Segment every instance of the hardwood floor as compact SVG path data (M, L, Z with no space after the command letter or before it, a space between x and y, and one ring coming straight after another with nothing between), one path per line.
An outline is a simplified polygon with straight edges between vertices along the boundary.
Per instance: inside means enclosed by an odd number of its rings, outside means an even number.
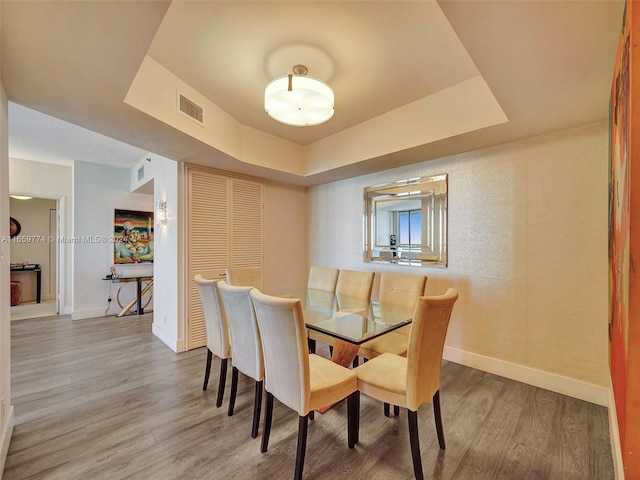
M62 479L66 480L167 479L289 479L293 476L298 420L296 414L276 401L268 453L260 454L260 438L250 439L254 382L241 375L234 416L227 417L230 372L223 407L215 408L219 361L215 357L208 391L201 391L206 354L204 348L177 355L151 334L151 314L141 316L111 317L71 321L68 316L12 321L12 397L16 421L3 479ZM447 450L438 449L431 405L424 405L418 413L425 478L442 480L545 479L614 479L606 408L448 362L443 364L441 402ZM381 404L362 395L361 406L360 442L353 451L347 448L345 402L310 422L304 476L309 480L361 479L376 480L405 480L413 478L406 411L392 418L383 417Z

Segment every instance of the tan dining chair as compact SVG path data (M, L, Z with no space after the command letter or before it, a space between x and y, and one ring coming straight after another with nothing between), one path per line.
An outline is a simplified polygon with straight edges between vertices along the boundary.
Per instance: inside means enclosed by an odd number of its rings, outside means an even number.
M204 381L203 390L207 389L210 373L212 361L212 355L215 354L221 361L216 406L219 408L222 404L226 380L228 360L231 356L231 347L228 323L224 309L220 297L218 287L219 279L205 279L201 274L196 274L194 280L198 288L202 304L205 323L205 327L207 339L207 356Z
M363 313L368 312L375 275L373 271L365 271L347 270L341 269L339 272L336 287L336 310L335 315L339 316L350 313ZM320 332L313 331L310 338L316 341L320 341L328 345L332 354L335 343L335 338ZM310 341L310 348L315 352L315 344Z
M309 354L307 347L307 335L301 302L297 299L272 297L253 288L250 293L253 302L261 337L265 363L265 387L266 395L264 421L261 451L267 452L272 420L274 398L298 413L299 421L296 460L293 479L298 480L302 478L306 448L308 421L314 410L340 401L348 397L347 407L348 413L348 447L353 448L358 440L358 426L357 421L358 404L357 379L352 371L314 354Z
M310 269L307 285L309 290L308 297L308 301L313 309L314 314L324 314L325 318L332 318L334 305L333 298L323 294L323 292L333 294L335 292L339 274L339 269L323 267L313 266ZM310 351L315 354L317 340L332 346L333 338L318 331L308 330L308 342Z
M427 277L423 275L402 274L383 272L380 276L379 294L380 314L381 321L385 322L385 309L397 306L413 309L418 298L425 295ZM405 355L407 351L408 339L410 324L399 329L362 344L357 355L370 360L381 354L387 352L399 355Z
M315 266L311 266L308 277L307 288L310 289L331 292L335 292L339 274L339 269Z
M238 286L250 286L263 290L263 275L261 267L237 267L235 268L226 268L225 270L226 282L231 285Z
M393 404L407 409L410 442L415 478L419 480L423 480L423 475L419 441L417 411L421 405L430 401L433 403L436 429L440 448L445 450L445 443L440 406L440 374L444 344L451 313L458 296L457 290L450 287L444 295L421 297L417 301L410 330L409 343L406 357L390 353L383 353L353 370L358 377L358 390L366 395L384 402Z
M256 438L258 433L262 400L264 373L264 362L261 341L250 292L254 288L249 286L233 286L223 281L219 281L218 286L221 295L229 326L231 342L233 346L231 391L229 400L228 415L232 416L234 412L239 372L255 380L254 405L251 437Z

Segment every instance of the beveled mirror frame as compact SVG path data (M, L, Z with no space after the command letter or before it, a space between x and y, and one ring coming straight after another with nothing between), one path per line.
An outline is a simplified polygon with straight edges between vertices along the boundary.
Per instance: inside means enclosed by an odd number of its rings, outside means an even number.
M364 262L390 263L411 266L447 266L447 214L448 174L441 174L432 176L412 178L364 188ZM420 227L420 234L411 233L411 225Z

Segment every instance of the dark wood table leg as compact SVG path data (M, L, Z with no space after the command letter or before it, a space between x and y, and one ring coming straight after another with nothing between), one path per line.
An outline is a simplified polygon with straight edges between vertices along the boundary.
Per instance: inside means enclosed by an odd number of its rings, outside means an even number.
M40 269L36 270L36 301L37 303L41 303L41 273L42 273Z

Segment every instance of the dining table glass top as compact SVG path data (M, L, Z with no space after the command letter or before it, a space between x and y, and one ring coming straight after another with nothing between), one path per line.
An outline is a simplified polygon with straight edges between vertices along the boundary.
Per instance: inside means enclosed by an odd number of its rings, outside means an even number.
M371 301L314 289L288 289L269 293L275 296L300 299L307 328L320 332L353 344L358 345L411 323L414 309Z

